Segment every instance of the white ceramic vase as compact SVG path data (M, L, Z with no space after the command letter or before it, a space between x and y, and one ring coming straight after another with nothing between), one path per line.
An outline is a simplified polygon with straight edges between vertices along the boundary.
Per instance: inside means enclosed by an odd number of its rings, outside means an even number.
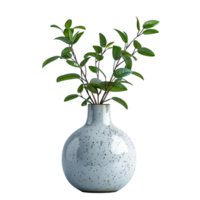
M62 162L64 173L68 181L76 188L84 192L114 192L119 190L127 184L131 179L135 170L136 158L134 145L129 137L122 131L112 124L110 113L110 105L88 105L88 115L86 124L71 135L66 142L63 149Z

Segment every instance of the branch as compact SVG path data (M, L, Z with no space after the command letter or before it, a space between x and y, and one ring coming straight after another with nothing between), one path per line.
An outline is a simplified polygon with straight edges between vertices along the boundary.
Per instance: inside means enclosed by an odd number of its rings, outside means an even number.
M103 104L104 103L106 98L108 95L108 94L110 91L112 87L109 88L110 85L112 81L114 74L114 72L118 66L124 62L125 61L123 61L119 63L120 59L121 59L122 55L121 55L116 65L110 80L109 83L108 87L108 91L105 91L100 103L101 104ZM132 42L137 38L142 35L142 33L144 29L142 29L140 33L137 33L137 36L128 44L130 45L127 45L126 49L128 49ZM132 54L133 56L135 52L135 48L134 51Z
M74 57L75 61L79 67L81 71L81 72L84 76L88 86L90 89L90 91L94 99L95 103L96 105L97 103L96 99L93 93L90 85L88 81L86 76L83 71L82 68L78 62L76 56L74 52L73 45L71 45L72 51L72 53Z

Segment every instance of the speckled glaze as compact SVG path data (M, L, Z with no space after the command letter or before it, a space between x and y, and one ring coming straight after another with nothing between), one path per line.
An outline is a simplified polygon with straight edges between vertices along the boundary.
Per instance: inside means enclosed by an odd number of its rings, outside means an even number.
M128 136L122 131L112 124L110 113L110 105L88 105L88 115L86 124L71 135L66 142L63 149L62 162L64 173L68 181L76 188L84 192L114 192L119 190L127 184L132 177L135 170L136 158L134 145Z

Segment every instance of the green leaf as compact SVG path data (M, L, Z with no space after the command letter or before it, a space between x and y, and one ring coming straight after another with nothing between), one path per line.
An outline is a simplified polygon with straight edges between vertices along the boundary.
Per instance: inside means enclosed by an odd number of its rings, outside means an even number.
M88 57L95 58L96 54L95 52L87 52L83 54L82 57L84 59L86 59Z
M102 82L101 80L97 78L92 78L94 79L91 79L90 83L94 85L97 85L95 84L100 85L101 81Z
M98 46L93 46L93 47L97 54L98 52L98 54L102 53L102 47Z
M130 57L131 56L133 55L128 52L124 50L120 51L122 52L122 55Z
M54 61L59 58L61 57L59 56L56 56L49 58L46 60L44 62L42 66L43 67L52 62L53 61Z
M102 47L106 47L107 42L105 36L103 34L99 33L100 41L101 48Z
M62 52L67 53L71 52L72 50L72 48L70 47L66 47L65 50L64 48Z
M149 30L146 30L142 33L146 35L152 34L159 33L159 31L155 29L147 29Z
M73 43L76 39L78 36L79 32L80 31L76 32L72 39L72 45Z
M133 72L132 71L126 68L119 68L114 72L114 76L117 78L121 78L129 75Z
M136 55L132 55L133 58L136 63L137 61L138 63L139 59Z
M128 56L123 56L124 61L126 64L125 68L129 69L130 71L132 68L132 61L130 57Z
M65 61L70 65L74 67L78 67L76 68L80 67L74 62L69 60Z
M128 107L127 103L123 100L117 97L112 97L113 100L119 103L125 107L127 110L128 108Z
M118 78L114 81L117 82L122 83L126 83L132 85L133 85L133 84L124 79L120 78Z
M60 30L62 30L62 27L57 24L52 24L48 25L48 28L54 28Z
M99 68L93 65L87 65L87 67L90 73L97 74L99 72Z
M150 50L150 49L143 47L139 49L138 48L138 53L145 56L151 56L151 57L156 55L154 54L155 53Z
M79 33L78 33L76 37L73 41L73 44L77 43L80 38L83 34L85 32L81 32Z
M134 71L132 71L132 74L135 75L144 80L143 76L139 73Z
M72 33L73 36L74 31L73 27L72 29L71 27L70 30Z
M113 30L117 31L123 41L126 43L128 42L127 39L128 38L124 35L125 34L120 31L116 29Z
M80 64L81 67L83 67L87 62L90 58L91 57L88 57L84 59Z
M127 48L130 41L130 37L129 33L125 30L123 30L121 31L125 34L123 35L126 35L127 38L126 47Z
M68 59L66 58L71 58L72 56L72 54L68 52L71 52L71 47L68 47L64 49L63 50L61 53L61 55L62 57Z
M72 54L70 53L65 53L60 55L62 56L60 57L67 59L71 58L72 56Z
M144 28L143 26L143 30L147 30L151 28L153 28L155 27L151 24L148 25ZM143 24L143 23L142 22L142 24Z
M82 102L81 106L86 106L88 101L90 97L87 98L87 99Z
M88 27L84 25L75 25L75 26L71 28L72 32L74 32L78 29L84 31L88 31Z
M90 84L90 87L86 86L85 88L93 93L97 94L98 92L98 91L94 86L93 88ZM90 88L91 86L91 90Z
M108 76L105 71L101 68L99 68L99 70L102 76L106 78L108 78Z
M134 47L137 49L140 49L142 47L140 43L136 40L134 40L133 45L134 43Z
M104 55L98 55L98 59L96 60L100 61L104 61L106 58L106 56Z
M58 37L54 39L60 40L68 44L71 44L72 43L69 38L65 37Z
M135 19L135 27L136 31L140 32L142 27L141 24L141 19L137 16Z
M60 82L66 80L75 79L79 79L80 77L80 75L73 73L69 73L71 74L66 74L58 77L57 80L57 82Z
M111 50L113 49L113 46L112 45L117 43L117 41L112 41L108 43L106 47L106 49Z
M119 60L121 56L121 47L115 46L113 46L113 53L112 51L114 60Z
M80 95L75 94L69 95L66 97L65 96L64 102L65 102L76 98Z
M107 87L107 90L109 85L110 87L109 88L111 87L113 88L109 91L114 92L120 92L128 90L127 89L124 85L120 83L113 82L109 83L111 82L102 82L98 88L99 88L103 90L105 90L105 87Z
M70 29L70 28L66 29L65 30L64 28L63 33L65 37L70 39L71 42L73 38L73 34L71 30Z
M83 89L83 84L82 84L78 87L77 91L78 93L82 93Z
M143 28L146 29L152 28L153 27L159 23L159 21L155 20L150 20L148 21L143 24Z
M70 19L66 21L65 26L68 30L70 28L72 24L72 20Z
M98 61L101 61L104 57L102 55L96 54L96 56L95 56Z

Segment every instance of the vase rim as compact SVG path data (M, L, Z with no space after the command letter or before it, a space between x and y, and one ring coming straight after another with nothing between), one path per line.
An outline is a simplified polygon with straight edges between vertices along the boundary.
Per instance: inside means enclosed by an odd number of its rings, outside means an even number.
M96 105L94 106L98 105L96 106L101 105L112 105L112 103L104 103L100 104L87 104L90 105Z
M111 104L88 104L88 106L106 106Z

